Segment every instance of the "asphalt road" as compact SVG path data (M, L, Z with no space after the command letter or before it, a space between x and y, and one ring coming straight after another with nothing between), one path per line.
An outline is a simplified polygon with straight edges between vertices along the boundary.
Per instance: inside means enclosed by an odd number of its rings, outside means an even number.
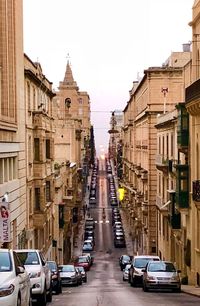
M99 180L99 204L89 211L96 221L95 233L96 243L94 253L94 263L91 269L88 273L88 282L78 287L64 287L62 294L53 296L53 302L48 305L57 306L130 306L168 306L166 305L175 306L181 305L190 306L200 305L200 299L197 297L191 296L184 293L173 293L169 291L153 292L143 292L142 288L132 288L127 282L123 282L122 277L122 273L119 267L118 259L121 254L126 254L126 249L116 249L113 244L111 217L111 209L107 200L107 185L105 172L100 171ZM102 208L105 207L106 217L104 220L102 217Z

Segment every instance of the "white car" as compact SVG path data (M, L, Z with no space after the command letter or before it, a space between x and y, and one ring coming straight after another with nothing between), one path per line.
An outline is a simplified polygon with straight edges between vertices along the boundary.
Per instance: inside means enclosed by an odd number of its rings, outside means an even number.
M29 276L23 265L20 261L15 251L8 249L0 249L0 306L28 306L32 305L31 294L31 285Z
M25 268L29 274L32 287L32 296L34 300L36 298L39 305L45 306L47 302L51 302L52 300L52 291L51 272L49 267L41 251L36 249L21 249L16 251L22 263L24 264Z

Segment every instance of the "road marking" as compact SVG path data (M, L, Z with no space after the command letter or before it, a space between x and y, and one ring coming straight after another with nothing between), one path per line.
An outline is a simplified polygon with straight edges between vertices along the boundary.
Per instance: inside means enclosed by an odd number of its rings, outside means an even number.
M98 224L102 224L105 223L103 224L107 223L107 224L111 222L108 220L98 220L100 221L95 221L96 224L100 223Z

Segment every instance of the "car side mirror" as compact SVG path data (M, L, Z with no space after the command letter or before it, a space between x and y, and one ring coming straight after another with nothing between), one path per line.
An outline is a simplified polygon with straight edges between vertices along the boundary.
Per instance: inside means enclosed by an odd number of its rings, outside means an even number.
M17 266L16 271L17 275L20 274L24 273L25 272L25 268L21 267L22 266Z

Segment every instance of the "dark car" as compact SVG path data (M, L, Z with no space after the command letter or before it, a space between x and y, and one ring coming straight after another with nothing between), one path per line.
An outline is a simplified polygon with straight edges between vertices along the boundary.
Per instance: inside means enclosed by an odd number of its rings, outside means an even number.
M82 276L82 281L86 283L87 281L87 273L84 268L85 267L79 266L75 267L78 269L79 269L80 272Z
M121 255L119 259L119 264L122 271L126 266L126 265L131 263L131 257L130 256L125 254L126 255Z
M125 248L126 247L126 243L124 235L123 237L121 237L115 236L114 239L114 245L117 249L117 247L121 248Z
M54 261L47 261L47 263L49 267L51 272L52 286L52 290L56 292L56 294L62 293L62 286L61 281L60 274L57 263Z

